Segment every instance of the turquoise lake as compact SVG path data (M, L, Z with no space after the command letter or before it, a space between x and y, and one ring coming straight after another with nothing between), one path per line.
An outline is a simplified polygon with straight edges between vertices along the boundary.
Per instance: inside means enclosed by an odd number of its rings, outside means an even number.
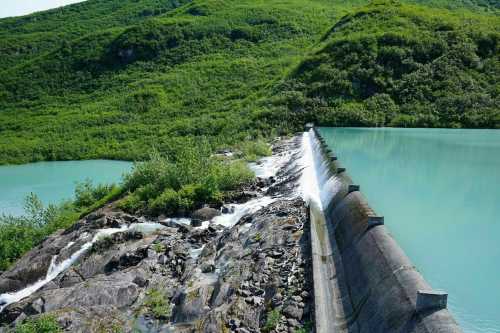
M121 180L122 174L130 170L133 164L129 162L105 160L89 160L85 161L75 161L43 162L20 165L16 165L0 166L0 214L21 215L24 211L23 206L24 198L31 192L37 194L44 204L57 203L61 200L65 199L69 199L73 197L76 184L90 178L94 184L105 183L115 183Z
M361 186L361 190L377 213L384 216L386 224L392 234L419 270L434 289L443 290L449 293L448 307L465 332L500 332L500 130L490 130L358 128L321 128L320 132L354 181Z

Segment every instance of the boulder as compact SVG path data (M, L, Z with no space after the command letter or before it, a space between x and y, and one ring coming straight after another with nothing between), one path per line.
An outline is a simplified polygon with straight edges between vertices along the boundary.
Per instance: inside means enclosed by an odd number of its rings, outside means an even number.
M203 221L208 221L214 218L215 217L220 215L220 211L216 209L208 207L204 207L193 212L191 216L193 220L196 219Z

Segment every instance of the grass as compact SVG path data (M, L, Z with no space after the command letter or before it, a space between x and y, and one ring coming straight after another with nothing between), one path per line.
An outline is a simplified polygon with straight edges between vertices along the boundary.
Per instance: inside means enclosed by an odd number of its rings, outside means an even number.
M267 313L267 317L266 322L263 328L261 329L265 332L269 332L275 329L277 326L281 318L281 312L277 309L272 309Z
M146 311L158 319L169 319L172 313L172 309L170 304L163 291L156 289L152 288L147 291L146 300L145 298L144 305Z
M56 320L54 316L50 315L42 315L35 318L31 318L24 321L20 324L16 326L17 327L10 332L14 333L59 333L64 331L62 329Z

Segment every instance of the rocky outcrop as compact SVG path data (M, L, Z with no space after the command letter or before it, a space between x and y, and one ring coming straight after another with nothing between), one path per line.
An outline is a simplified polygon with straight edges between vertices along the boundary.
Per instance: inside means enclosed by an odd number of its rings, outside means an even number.
M193 218L204 222L203 227L196 227L172 220L154 221L117 212L107 208L91 214L67 230L58 232L22 258L14 268L0 276L0 293L12 292L44 278L51 266L68 260L93 237L103 230L114 229L113 233L97 239L71 266L31 295L6 307L0 314L0 326L9 327L27 318L49 313L55 316L65 331L74 332L148 332L293 332L311 320L312 316L309 242L307 228L307 212L303 201L292 195L298 170L287 164L273 179L258 179L250 189L243 191L220 209L204 208L193 213ZM231 217L238 203L261 197L267 193L273 196L273 202L252 213L237 217L233 225L217 225L212 220L221 214ZM297 143L293 140L286 142L293 149Z

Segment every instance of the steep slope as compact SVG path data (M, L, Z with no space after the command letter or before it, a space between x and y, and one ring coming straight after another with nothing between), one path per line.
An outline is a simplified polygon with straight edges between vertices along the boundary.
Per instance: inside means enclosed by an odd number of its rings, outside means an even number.
M390 10L385 14L361 14L354 8L366 4L365 0L284 0L279 2L221 0L93 0L46 12L0 20L0 164L43 160L91 159L89 158L142 159L154 147L163 152L174 152L176 147L190 141L185 138L207 136L214 148L261 135L269 135L274 128L288 129L280 125L297 126L304 118L323 121L324 124L350 124L350 121L337 122L319 112L314 118L280 111L282 108L268 107L260 101L267 101L270 90L279 96L282 91L302 91L302 88L275 88L312 50L323 46L324 50L305 61L292 79L304 84L315 83L308 78L314 57L323 59L315 61L329 66L359 66L359 70L367 70L368 76L374 59L346 59L338 62L340 56L336 47L341 39L374 38L397 27L395 35L427 36L415 43L412 40L391 42L403 61L412 43L423 49L431 49L436 45L449 49L455 32L472 48L482 43L487 49L484 54L478 54L478 66L455 72L454 64L449 69L453 75L460 75L463 89L469 91L462 81L473 82L475 95L469 98L473 105L480 104L480 118L466 122L455 118L437 124L485 127L496 121L498 91L494 81L498 78L498 59L489 53L497 51L497 27L499 27L494 2L463 0L462 1L429 0L413 0L434 7L453 7L457 11L431 10L422 7L398 7L392 3L385 4ZM399 108L393 112L406 112L397 98L406 98L397 90L385 91ZM437 125L436 122L411 120L394 124ZM341 111L354 117L364 109L359 110L357 104ZM433 22L450 22L451 31L440 31ZM363 125L389 124L392 120L351 122ZM471 26L462 34L459 27L469 19L480 31ZM326 43L339 57L328 59ZM372 103L392 103L383 96ZM343 16L347 15L326 37L325 34ZM354 103L372 96L350 97ZM384 72L388 81L400 80ZM390 66L397 65L390 62L382 66L391 71ZM328 97L335 101L335 91ZM361 10L369 13L371 6ZM268 121L277 118L279 123Z
M343 14L328 1L312 1L290 0L282 2L228 1L194 1L167 13L128 27L100 30L77 39L71 39L62 47L6 70L0 77L0 163L14 163L48 159L117 158L136 159L145 157L154 145L161 151L172 151L175 146L184 143L186 136L212 136L214 145L236 142L254 134L245 99L280 79L291 64L296 64L324 31L326 23Z
M498 81L500 77L500 21L498 16L479 15L462 12L460 14L417 6L403 5L393 2L379 2L366 6L344 17L334 25L324 37L320 48L299 65L297 69L276 90L276 95L270 100L274 105L281 106L281 118L293 118L295 122L314 121L320 124L338 126L383 126L500 128L500 99ZM275 107L270 117L278 116Z
M90 0L85 2L20 17L7 18L0 20L0 52L2 56L0 60L0 71L46 53L61 46L70 39L75 38L104 29L123 27L141 22L155 16L161 15L188 2L188 0L143 0L139 1L129 0Z

